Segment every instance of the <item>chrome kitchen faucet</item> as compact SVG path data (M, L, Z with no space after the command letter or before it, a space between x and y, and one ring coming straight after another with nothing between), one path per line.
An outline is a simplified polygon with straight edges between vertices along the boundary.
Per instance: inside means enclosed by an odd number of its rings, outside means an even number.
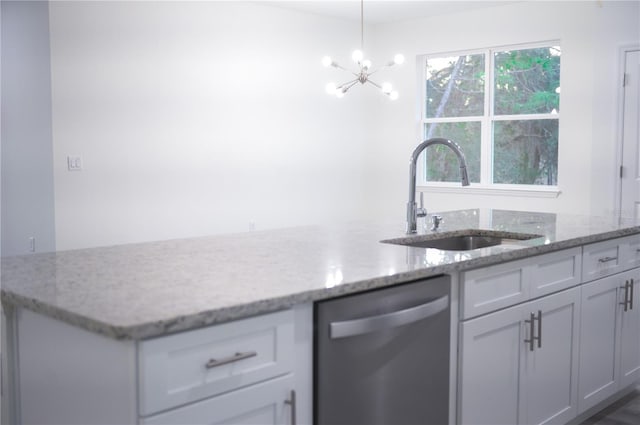
M426 210L423 205L421 192L421 204L418 209L415 201L416 183L416 166L419 155L428 147L435 144L440 144L449 147L456 155L459 161L462 186L468 186L469 184L465 157L461 149L457 144L450 140L442 138L431 138L418 145L413 152L410 159L409 197L407 208L407 234L412 234L417 232L417 219L418 215L422 217L426 216Z

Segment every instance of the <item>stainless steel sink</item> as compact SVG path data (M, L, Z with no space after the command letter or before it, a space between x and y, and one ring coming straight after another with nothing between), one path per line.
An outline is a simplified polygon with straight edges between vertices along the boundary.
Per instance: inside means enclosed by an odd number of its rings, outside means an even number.
M422 248L431 248L443 250L460 251L465 251L494 246L502 244L512 243L541 237L540 235L477 229L464 230L431 234L393 239L383 240L380 242Z

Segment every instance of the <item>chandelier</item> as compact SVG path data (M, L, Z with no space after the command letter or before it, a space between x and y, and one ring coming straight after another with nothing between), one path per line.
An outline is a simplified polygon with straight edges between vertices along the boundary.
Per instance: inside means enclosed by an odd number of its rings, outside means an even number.
M382 93L386 95L392 100L398 99L398 92L394 90L391 84L387 82L379 84L371 80L370 76L376 73L382 69L401 64L405 61L403 54L396 54L393 59L377 69L372 69L372 62L368 59L364 59L364 23L363 4L364 0L361 0L361 44L359 50L355 50L352 54L352 58L358 66L358 70L352 71L336 63L331 57L327 56L323 57L322 64L326 67L331 66L343 70L352 74L355 78L339 85L331 82L326 85L326 91L330 94L335 95L339 98L343 97L349 89L358 83L364 84L369 83L381 90Z

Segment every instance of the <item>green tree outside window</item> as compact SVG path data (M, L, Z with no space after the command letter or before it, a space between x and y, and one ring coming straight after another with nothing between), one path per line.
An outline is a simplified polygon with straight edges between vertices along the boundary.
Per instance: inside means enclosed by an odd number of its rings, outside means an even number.
M560 66L561 50L557 45L522 49L491 49L478 53L430 56L426 59L424 115L424 138L445 137L459 143L467 158L470 178L473 183L557 186L558 169L558 125L560 106ZM457 159L444 149L433 149L427 152L426 181L459 181ZM490 159L491 164L483 164L483 150L487 153L484 157ZM485 166L484 180L482 170Z

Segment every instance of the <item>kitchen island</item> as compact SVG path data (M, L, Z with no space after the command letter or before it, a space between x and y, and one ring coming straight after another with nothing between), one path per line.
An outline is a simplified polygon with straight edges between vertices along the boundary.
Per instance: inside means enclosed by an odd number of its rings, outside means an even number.
M64 334L70 351L75 342L89 352L56 370L78 367L89 357L96 370L96 377L86 377L87 389L78 384L80 398L96 379L112 378L102 386L103 396L122 388L103 412L121 410L123 415L109 418L95 412L95 422L150 423L177 406L197 406L208 401L227 407L237 402L220 399L238 394L239 401L275 391L258 387L267 383L298 390L298 414L301 424L311 421L312 306L314 302L445 274L452 276L452 313L456 317L452 326L452 356L464 335L465 323L493 316L492 312L528 302L562 289L579 290L586 281L583 275L584 247L621 240L629 253L640 244L640 222L618 218L475 209L444 213L440 232L479 229L535 234L537 238L467 251L446 251L381 243L404 235L404 222L381 223L363 222L335 225L305 227L48 253L2 259L2 301L7 317L10 362L9 378L15 395L9 400L18 420L27 421L26 406L38 405L43 417L64 408L64 400L57 400L47 407L45 390L34 391L39 376L34 372L44 361L36 354L57 345L45 336ZM223 383L216 390L194 390L192 384L180 383L189 390L175 400L159 401L148 393L159 384L145 382L157 366L149 356L161 349L152 345L170 338L186 338L194 332L213 332L212 340L221 341L252 331L257 325L272 333L280 347L269 347L290 366L276 362L274 375L251 377L246 385ZM471 293L464 285L477 270L486 270L514 263L526 275L531 258L552 258L557 253L569 253L575 276L564 287L536 295L528 292L525 298L490 308L465 304L461 296ZM465 423L462 387L466 382L453 366L451 423ZM284 409L295 403L295 396L276 408L276 418L291 417ZM635 257L615 274L640 265L640 251L633 251ZM64 376L48 375L52 388L67 383ZM462 370L467 366L463 352L456 360ZM86 401L87 411L77 422L87 420L92 404ZM252 382L255 396L237 393L249 389ZM60 346L59 360L70 357ZM590 280L615 272L597 272ZM577 417L578 408L572 405L572 416ZM634 286L625 286L626 298ZM73 377L81 383L83 373ZM579 302L573 313L580 314Z

